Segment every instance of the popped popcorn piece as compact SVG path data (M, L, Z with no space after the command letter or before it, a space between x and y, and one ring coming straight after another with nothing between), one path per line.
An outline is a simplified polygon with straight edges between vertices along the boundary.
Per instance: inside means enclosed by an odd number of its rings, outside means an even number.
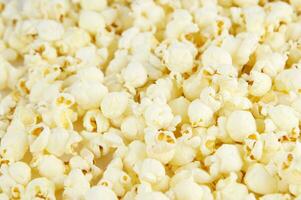
M170 71L174 73L183 73L191 71L193 67L193 62L194 56L189 47L187 44L178 42L173 42L168 48L163 56L163 60Z
M238 110L233 112L228 116L226 124L226 128L227 132L229 135L234 141L241 142L251 134L255 133L256 131L256 124L255 120L253 116L250 112L246 111L242 111Z
M128 105L128 97L126 93L124 92L112 92L105 95L101 102L100 108L105 117L106 117L111 119L119 117L124 113Z
M244 181L249 189L254 192L260 194L268 194L273 193L277 191L277 179L270 174L267 170L263 164L262 164L257 163L249 167L244 178Z
M209 125L213 117L213 113L214 114L210 107L209 107L200 100L199 99L195 99L197 100L192 101L189 106L188 109L188 115L191 123L193 127L198 126L203 126L205 127Z
M103 29L104 29L105 25L104 19L103 19L102 15L94 11L85 10L81 11L79 18L79 27L87 31L92 34L95 34Z
M119 199L117 197L112 190L106 187L102 186L93 186L95 187L91 187L86 193L84 197L85 200L96 200L102 198L110 200L115 200Z
M243 161L240 154L239 150L236 146L227 144L224 144L220 147L219 147L213 155L208 157L204 160L206 165L210 165L210 171L212 175L214 175L220 173L228 173L238 171L240 171L243 165Z
M277 127L281 130L290 132L291 131L294 129L298 128L299 121L294 111L291 107L283 105L278 105L269 109L268 114Z

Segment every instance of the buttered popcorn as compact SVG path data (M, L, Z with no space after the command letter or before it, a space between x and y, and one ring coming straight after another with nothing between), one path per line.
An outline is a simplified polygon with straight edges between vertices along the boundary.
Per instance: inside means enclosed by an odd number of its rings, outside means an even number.
M0 0L0 199L45 200L202 200L301 200L301 148L300 131L301 109L301 0L295 0L68 0Z

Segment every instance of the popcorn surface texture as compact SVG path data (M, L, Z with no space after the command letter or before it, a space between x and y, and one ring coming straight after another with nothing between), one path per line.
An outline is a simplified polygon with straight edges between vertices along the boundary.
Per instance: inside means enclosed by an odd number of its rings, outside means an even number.
M301 0L0 0L0 200L301 200L301 138L300 134L301 108Z

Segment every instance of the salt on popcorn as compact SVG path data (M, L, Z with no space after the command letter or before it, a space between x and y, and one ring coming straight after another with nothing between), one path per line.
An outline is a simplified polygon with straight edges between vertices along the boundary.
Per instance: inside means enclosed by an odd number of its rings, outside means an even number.
M0 2L0 166L0 199L33 199L118 200L168 200L233 200L284 200L301 198L300 148L301 90L300 12L301 4L299 0L279 1L239 0L192 1L152 0L125 1L89 0L13 0Z

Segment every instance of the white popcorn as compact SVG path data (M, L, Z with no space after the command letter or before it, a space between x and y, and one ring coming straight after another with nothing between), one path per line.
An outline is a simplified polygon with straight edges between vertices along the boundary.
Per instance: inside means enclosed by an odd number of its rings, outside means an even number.
M210 172L211 170L213 174L217 174L216 170L223 173L228 173L238 171L242 168L243 162L239 150L236 146L227 144L223 144L222 146L218 148L214 155L206 158L205 162L209 162L207 163L212 166L210 166Z
M124 78L125 83L127 86L136 88L142 86L146 83L147 79L147 72L144 66L140 63L130 62L127 66L122 72L123 80Z
M253 82L250 88L250 93L255 96L262 96L268 92L271 88L272 84L272 82L271 78L267 75L263 73L260 73L256 71L252 71L251 74L251 78Z
M163 131L149 130L145 130L145 137L144 137L146 145L146 152L149 157L152 158L156 159L162 163L166 164L167 163L173 159L175 152L175 147L176 139L174 135L171 131Z
M227 119L226 125L226 129L230 137L235 141L239 142L243 142L244 139L248 137L248 135L252 134L256 132L256 125L255 120L251 113L247 111L239 111L239 110L231 113Z
M148 1L134 2L133 1L132 8L134 16L134 26L137 27L141 28L143 30L147 30L154 27L154 25L156 25L160 24L161 21L160 21L164 16L165 14L163 10L159 4L158 6L155 2L146 0Z
M266 15L263 8L259 6L248 6L243 9L244 18L246 22L246 28L248 31L249 32L255 33L259 35L262 35L265 31L264 25L265 15Z
M294 110L291 107L283 105L278 105L274 107L273 107L268 110L268 115L270 116L272 120L279 129L285 131L289 131L289 132L298 127L299 121L299 120L295 114Z
M38 198L44 198L53 200L57 199L55 197L55 187L53 183L46 178L37 178L35 179L34 179L30 182L28 184L25 190L24 199L27 200Z
M256 193L261 194L266 194L273 193L277 191L277 181L266 169L264 165L260 164L254 164L248 168L246 174L244 178L244 181L249 189L250 190Z
M144 116L145 121L148 126L160 128L167 128L171 123L173 119L173 115L171 110L169 106L167 104L161 103L154 103L156 102L152 103L145 109Z
M108 89L102 84L98 82L89 80L81 81L79 80L72 84L68 89L70 92L74 97L79 106L80 106L84 109L89 109L98 108L102 100L106 95L108 93Z
M27 136L25 132L21 130L16 130L13 132L8 132L3 136L1 140L0 151L1 156L9 160L16 161L21 160L25 154L27 150L28 146Z
M60 53L67 54L68 51L72 51L73 52L79 48L82 47L87 46L90 41L90 37L88 33L84 30L76 27L72 27L68 29L67 28L63 36L62 40L57 43L58 48Z
M84 10L101 11L107 7L107 0L81 0L80 2L81 6Z
M201 100L197 99L193 101L192 101L189 106L188 109L188 114L190 121L190 122L194 127L197 126L207 126L210 124L213 117L213 112L210 107L203 103L202 102Z
M126 138L130 140L136 139L137 138L142 135L144 128L144 123L143 119L132 116L125 118L121 125L121 130Z
M85 115L83 121L83 125L87 131L93 132L97 132L100 133L105 131L109 129L109 123L108 119L104 117L102 113L98 110L89 110Z
M102 112L104 116L111 119L119 117L124 113L128 105L128 98L127 93L123 92L112 92L107 94L106 94L101 102L100 107Z
M171 38L169 39L177 38L181 37L187 34L196 32L198 29L197 25L192 22L192 17L188 11L186 10L181 9L177 9L173 12L172 16L172 20L167 24L165 31L166 38Z
M172 80L168 78L160 79L158 79L155 84L151 84L147 89L146 92L146 96L152 99L159 99L165 102L166 101L170 100L171 97L173 92L174 92L173 89L174 86Z
M286 200L291 199L291 196L288 194L280 194L274 193L276 194L268 194L261 197L260 196L260 200Z
M191 180L184 180L179 183L173 188L174 194L175 192L176 199L187 200L196 199L205 200L213 200L213 197L210 190L207 186L201 186Z
M84 175L81 170L77 169L73 169L68 175L64 181L64 185L65 189L64 190L63 197L73 199L82 199L87 191L90 189L90 185L88 181Z
M218 69L218 67L223 66L232 65L232 60L231 56L228 52L223 49L219 47L213 46L211 46L207 48L202 55L201 60L202 58L202 63L204 67L209 67L214 69Z
M183 85L183 92L186 98L191 101L199 97L201 92L203 88L207 87L209 85L209 81L206 79L197 74L189 77L188 79L184 80Z
M87 31L92 34L95 34L103 29L104 29L105 25L104 19L103 19L102 15L97 12L93 11L84 10L80 13L79 20L79 27Z
M234 174L230 174L230 176L225 179L221 180L217 183L217 199L224 200L239 199L237 200L252 199L250 198L249 197L248 189L245 185L236 182L237 177L238 176Z
M38 124L34 126L33 127L29 133L30 151L30 152L35 153L39 153L43 151L46 147L49 139L50 131L49 127L48 127L43 124Z
M279 26L280 22L284 22L287 23L291 22L293 13L292 7L288 4L284 2L270 2L272 3L268 3L266 6L269 12L268 13L266 20L266 24L269 26L275 27Z
M44 156L43 156L36 161L37 167L38 170L41 175L50 179L58 178L62 176L64 174L65 168L64 164L61 160L56 157L52 155L46 155Z
M146 152L146 147L145 143L142 142L138 140L136 140L132 142L128 145L128 150L123 161L126 168L131 169L133 168L135 164L143 160L147 157Z
M9 166L8 171L11 177L17 182L21 184L26 185L31 179L31 169L26 163L22 162L17 162L13 163Z
M85 81L90 81L103 82L104 76L103 72L98 68L96 66L94 67L88 67L82 68L78 70L76 76L74 77L75 81L79 79Z
M184 43L176 42L171 44L165 52L164 51L163 59L167 67L171 72L178 73L183 73L191 71L193 67L193 61L194 57L193 52L189 51L189 46Z
M94 46L86 46L88 47L83 47L79 49L76 51L75 58L79 59L79 60L88 65L97 65L101 63L102 64L105 60L108 54L107 49L96 49L96 47Z
M154 159L146 159L142 161L142 163L134 167L134 170L136 170L140 180L148 182L152 184L160 182L164 177L165 175L165 170L163 165L158 161Z
M169 105L174 115L182 116L181 117L181 121L182 123L186 123L189 122L188 112L187 112L190 102L184 97L183 96L176 98L169 102Z
M64 33L64 28L61 24L56 22L57 21L49 20L42 20L42 21L38 23L37 27L37 31L39 36L42 40L51 41L53 41L61 39Z
M164 193L160 192L144 192L146 193L141 193L140 195L140 193L136 195L135 200L167 200L169 199Z
M95 186L91 188L86 192L86 193L84 197L85 200L97 200L103 198L103 199L112 200L116 200L118 199L112 190L106 187L102 186Z
M291 68L293 69L288 69L284 70L277 75L279 76L276 76L275 83L276 88L281 91L291 91L289 90L296 91L300 89L301 89L301 83L299 77L301 73L301 69L297 69Z
M175 153L173 159L171 161L172 164L176 166L179 166L187 164L193 161L196 156L196 152L195 148L192 147L188 144L177 144L176 147Z
M51 130L51 134L50 134L46 149L47 149L48 152L57 156L61 156L65 153L73 153L73 146L74 146L82 140L81 136L77 133L73 131L68 131L62 128L56 128Z

